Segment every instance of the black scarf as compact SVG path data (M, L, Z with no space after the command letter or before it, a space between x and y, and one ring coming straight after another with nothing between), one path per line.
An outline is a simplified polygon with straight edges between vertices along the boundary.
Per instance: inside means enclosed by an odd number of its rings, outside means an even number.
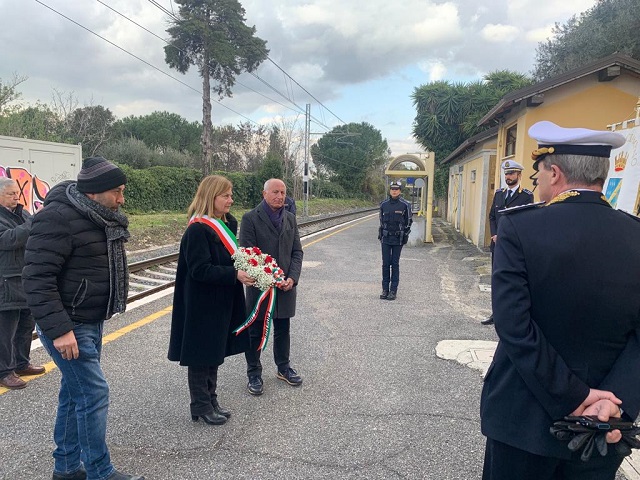
M262 202L263 208L267 214L273 225L279 233L281 231L284 215L284 206L274 211L266 202L264 199Z
M109 301L107 306L106 319L110 318L113 314L125 311L128 291L128 267L124 243L129 237L127 217L119 211L114 211L88 198L85 194L78 191L76 182L67 186L67 196L77 209L84 213L94 223L104 229L106 234L110 281Z

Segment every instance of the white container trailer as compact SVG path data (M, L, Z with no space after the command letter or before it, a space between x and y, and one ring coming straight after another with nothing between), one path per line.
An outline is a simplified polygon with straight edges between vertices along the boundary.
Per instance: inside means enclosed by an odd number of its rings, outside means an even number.
M0 176L13 178L17 181L21 191L21 197L20 201L30 213L38 210L41 206L48 191L58 182L69 179L76 179L82 164L82 150L80 145L67 144L26 139L14 137L0 136Z

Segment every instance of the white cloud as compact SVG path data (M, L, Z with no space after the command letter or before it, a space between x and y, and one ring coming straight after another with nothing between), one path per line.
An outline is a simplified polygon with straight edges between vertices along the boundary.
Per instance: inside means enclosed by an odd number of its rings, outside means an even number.
M530 30L526 32L525 37L528 42L536 43L536 44L544 41L552 36L553 25L549 25L547 26Z
M487 24L481 31L482 38L490 42L500 43L513 41L515 37L519 36L520 30L519 28L511 25L493 24Z
M526 72L533 68L536 43L548 37L551 26L593 6L597 0L484 0L404 0L400 2L378 0L241 0L249 25L256 25L257 35L267 41L271 59L345 121L370 121L403 153L414 148L403 147L415 114L409 97L414 88L434 80L470 81L498 68ZM52 88L75 93L81 105L92 100L111 109L117 116L142 115L155 110L169 110L192 120L201 120L201 80L193 68L186 76L168 68L164 61L164 43L97 2L56 0L55 8L193 88L182 85L119 50L35 2L1 1L0 41L5 47L0 64L0 79L9 79L14 71L30 78L19 87L26 101L50 102ZM248 86L295 110L285 95L304 108L304 103L312 103L315 116L332 126L338 121L327 112L317 113L318 104L269 62L264 62L256 72L282 96L250 75L239 76L233 98L223 100L223 104L251 118L265 120L276 115L297 115L292 111L249 90ZM166 38L167 16L147 0L103 0L161 37ZM246 121L218 104L213 105L214 123ZM169 10L176 2L157 0Z
M447 72L447 68L442 61L432 61L428 62L421 62L418 64L419 68L427 74L429 83L430 82L442 80L445 78Z

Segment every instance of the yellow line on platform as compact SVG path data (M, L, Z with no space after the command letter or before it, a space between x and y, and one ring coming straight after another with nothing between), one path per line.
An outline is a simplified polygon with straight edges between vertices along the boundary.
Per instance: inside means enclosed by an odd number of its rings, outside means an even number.
M366 219L349 225L317 239L303 245L303 249L310 246L323 240L356 226L361 224L371 219L369 218Z
M103 346L127 333L131 332L168 314L173 310L171 306L163 309L124 327L107 335L103 336ZM55 362L51 361L43 365L45 368L45 373L38 375L25 377L21 377L25 382L29 382L33 380L41 377L56 369ZM0 395L1 395L12 390L0 386Z

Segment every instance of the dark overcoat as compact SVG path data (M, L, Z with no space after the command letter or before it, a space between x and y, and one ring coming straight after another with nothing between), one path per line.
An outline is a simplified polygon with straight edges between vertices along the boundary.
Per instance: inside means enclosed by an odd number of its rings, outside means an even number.
M168 359L174 361L179 361L182 366L213 366L222 364L225 357L246 351L249 347L248 329L237 335L232 331L244 322L246 315L243 285L236 277L236 272L230 255L213 229L205 224L194 223L187 228L181 241L176 278ZM237 220L228 214L228 227L235 234L237 230Z
M499 222L502 215L498 212L507 208L529 204L534 202L534 197L532 192L519 186L507 203L506 196L507 188L501 188L497 189L492 200L491 209L489 213L489 219L491 236L497 235ZM494 252L495 247L495 243L492 239L490 246L491 252Z
M295 315L296 299L296 289L301 273L303 253L295 215L287 211L283 212L284 217L280 233L274 226L261 203L254 209L244 214L242 219L239 242L241 246L246 247L256 246L264 252L274 257L279 266L283 270L286 277L294 280L294 287L288 291L277 290L277 300L273 318L290 318ZM258 288L248 287L246 293L247 308L249 312L253 309L261 292Z
M31 227L32 217L19 203L14 212L0 205L0 273L3 283L3 294L0 298L0 311L26 309L27 303L22 283L22 271L25 263L24 259L25 247Z
M587 396L590 388L609 390L622 399L623 416L634 420L640 411L640 271L640 219L613 209L598 191L573 191L560 197L562 201L550 202L548 206L524 208L503 215L500 223L493 267L492 286L493 314L499 343L484 382L481 401L481 432L488 437L534 454L557 458L570 458L567 443L556 439L548 432L552 423L573 412Z

